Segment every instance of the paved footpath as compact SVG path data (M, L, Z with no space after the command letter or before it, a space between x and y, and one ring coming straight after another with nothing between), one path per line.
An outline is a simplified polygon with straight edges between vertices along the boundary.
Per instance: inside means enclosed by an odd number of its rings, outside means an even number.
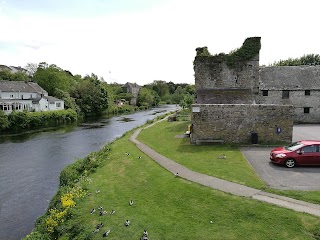
M273 204L297 211L302 212L308 213L316 216L320 216L320 205L310 203L266 192L239 184L231 182L210 176L193 171L161 155L143 143L142 143L136 139L142 129L140 128L135 131L130 137L130 141L136 144L139 149L151 158L155 160L158 164L174 174L178 173L179 177L216 189L225 192L230 193L234 195L246 197ZM150 127L151 125L147 126Z

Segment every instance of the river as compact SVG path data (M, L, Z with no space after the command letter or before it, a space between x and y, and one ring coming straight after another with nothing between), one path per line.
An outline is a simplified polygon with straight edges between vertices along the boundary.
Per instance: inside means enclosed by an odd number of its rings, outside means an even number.
M79 126L62 128L51 131L46 131L35 133L30 133L12 137L0 138L0 240L21 239L32 231L35 222L38 217L45 213L47 207L51 199L58 189L60 172L67 165L72 163L76 160L85 156L94 151L98 151L106 144L121 136L126 132L151 120L158 116L177 109L175 105L169 105L158 108L155 108L151 110L125 115L110 118L106 118L80 124Z

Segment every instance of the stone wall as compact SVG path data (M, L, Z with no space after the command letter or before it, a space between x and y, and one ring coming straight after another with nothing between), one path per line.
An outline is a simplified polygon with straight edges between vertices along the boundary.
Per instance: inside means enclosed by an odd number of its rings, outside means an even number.
M197 98L197 103L201 104L214 103L253 103L254 99L254 94L258 94L259 80L259 61L260 41L260 37L256 37L246 39L241 48L240 48L232 54L220 54L211 56L206 47L202 48L197 48L197 55L194 61L195 83Z
M292 104L294 107L294 114L293 119L295 123L320 123L320 90L309 90L311 95L306 95L304 90L289 90L289 99L282 99L282 90L268 90L268 96L263 96L262 90L257 97L257 102L264 104ZM309 108L309 112L304 113L305 108ZM283 113L285 116L286 114L284 111Z
M320 123L320 66L307 66L285 66L261 67L259 71L259 93L256 97L256 103L269 104L291 104L295 107L294 122L297 123ZM289 92L289 98L283 99L282 94L284 90ZM304 112L308 108L310 112ZM265 97L263 93L265 93Z
M265 105L243 104L194 104L192 107L192 117L191 121L193 125L191 137L191 143L197 144L201 142L201 140L212 140L212 142L236 143L251 143L251 137L252 133L258 133L258 143L263 144L279 142L286 143L291 143L292 139L293 121L292 122L293 107L289 105L279 106L281 105ZM281 129L281 131L277 133L277 129ZM284 117L284 111L287 115Z

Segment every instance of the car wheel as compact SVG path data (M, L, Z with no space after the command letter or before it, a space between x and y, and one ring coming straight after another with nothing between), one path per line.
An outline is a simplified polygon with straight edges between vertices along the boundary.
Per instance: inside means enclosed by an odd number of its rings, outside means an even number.
M287 159L285 162L285 166L288 168L292 168L296 166L296 161L293 159Z

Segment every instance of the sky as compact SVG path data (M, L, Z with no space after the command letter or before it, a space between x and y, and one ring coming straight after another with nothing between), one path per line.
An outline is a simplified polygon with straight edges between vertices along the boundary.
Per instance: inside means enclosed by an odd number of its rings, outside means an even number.
M29 63L37 63L44 62L57 65L61 68L83 76L94 73L109 83L114 82L118 83L135 82L141 85L151 83L155 80L163 80L167 82L194 84L193 62L197 47L207 46L211 54L227 53L240 47L247 37L261 37L260 65L267 65L281 59L298 58L306 54L320 54L320 34L318 29L320 1L316 0L164 0L0 0L0 64L11 66L25 66Z

